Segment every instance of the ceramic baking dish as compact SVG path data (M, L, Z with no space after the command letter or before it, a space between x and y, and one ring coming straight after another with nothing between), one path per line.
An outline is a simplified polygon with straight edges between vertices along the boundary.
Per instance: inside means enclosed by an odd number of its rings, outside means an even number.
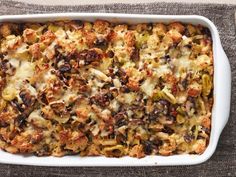
M190 165L202 163L211 157L215 150L221 133L228 120L230 109L231 83L231 72L228 59L222 47L216 26L208 19L202 16L190 15L177 15L173 16L169 15L145 15L127 14L83 13L61 13L59 14L46 14L28 15L0 16L0 22L10 21L19 23L22 22L40 22L60 20L80 20L93 21L97 19L107 20L111 22L137 23L162 22L167 23L174 21L184 22L182 23L200 24L209 28L212 35L214 59L214 103L212 113L212 126L209 145L202 155L187 155L159 156L147 156L140 159L129 157L116 158L98 157L83 157L75 156L53 157L42 157L17 155L8 153L0 150L0 163L50 166L149 166L153 165L157 166L170 165Z

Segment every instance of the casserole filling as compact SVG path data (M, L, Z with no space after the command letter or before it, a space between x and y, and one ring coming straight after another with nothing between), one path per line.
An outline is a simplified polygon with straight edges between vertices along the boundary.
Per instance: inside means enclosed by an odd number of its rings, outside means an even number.
M208 29L199 25L185 24L174 22L169 24L157 23L129 25L125 24L116 24L100 20L93 23L78 21L63 21L43 23L2 23L0 27L0 142L0 148L11 153L28 153L40 156L62 156L72 154L78 154L82 156L93 156L104 155L108 157L115 157L128 156L140 158L149 155L198 154L202 154L208 145L211 126L211 113L213 102L213 58L211 34Z

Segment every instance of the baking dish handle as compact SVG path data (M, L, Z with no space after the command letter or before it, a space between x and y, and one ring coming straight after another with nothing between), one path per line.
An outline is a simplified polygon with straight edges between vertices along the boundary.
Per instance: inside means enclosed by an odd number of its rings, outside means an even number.
M228 58L225 53L222 47L223 46L221 46L218 54L220 62L217 63L219 64L217 69L220 71L216 72L217 76L216 84L218 84L217 90L216 91L218 99L216 103L216 110L217 124L219 132L219 136L220 135L227 122L229 118L230 110L231 90L231 71L230 64Z

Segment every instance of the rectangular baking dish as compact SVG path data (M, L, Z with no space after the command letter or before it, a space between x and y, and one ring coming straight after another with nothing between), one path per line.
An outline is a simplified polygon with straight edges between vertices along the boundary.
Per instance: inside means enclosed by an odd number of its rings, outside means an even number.
M160 22L167 23L175 21L183 22L184 23L199 24L209 28L212 33L214 61L214 103L212 113L212 126L209 145L202 155L189 155L157 156L149 156L139 159L130 157L114 158L109 158L100 156L98 157L83 157L75 156L53 157L42 157L18 155L8 153L0 150L0 163L30 165L53 166L154 166L187 165L192 165L202 163L209 159L211 157L215 150L221 133L228 120L230 109L231 85L231 72L228 59L222 47L216 26L208 19L202 16L190 15L148 15L126 14L96 13L60 13L56 14L48 14L26 15L20 15L0 16L0 22L18 22L16 23L25 22L40 22L60 20L77 20L94 21L98 19L106 20L115 23L141 23Z

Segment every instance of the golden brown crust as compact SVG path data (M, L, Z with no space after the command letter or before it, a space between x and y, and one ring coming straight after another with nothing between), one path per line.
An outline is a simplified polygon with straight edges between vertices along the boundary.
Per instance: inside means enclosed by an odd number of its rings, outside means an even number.
M32 23L22 24L4 23L0 25L1 46L0 65L0 148L12 153L32 153L39 156L63 156L69 154L79 154L83 156L93 156L104 155L108 157L119 157L127 155L132 157L141 158L147 155L161 155L166 156L185 153L194 154L200 154L204 152L209 142L211 125L211 111L213 103L213 62L212 43L209 30L205 27L175 22L168 24L139 24L135 25L115 24L97 19L94 23L78 21L61 21L42 24Z

